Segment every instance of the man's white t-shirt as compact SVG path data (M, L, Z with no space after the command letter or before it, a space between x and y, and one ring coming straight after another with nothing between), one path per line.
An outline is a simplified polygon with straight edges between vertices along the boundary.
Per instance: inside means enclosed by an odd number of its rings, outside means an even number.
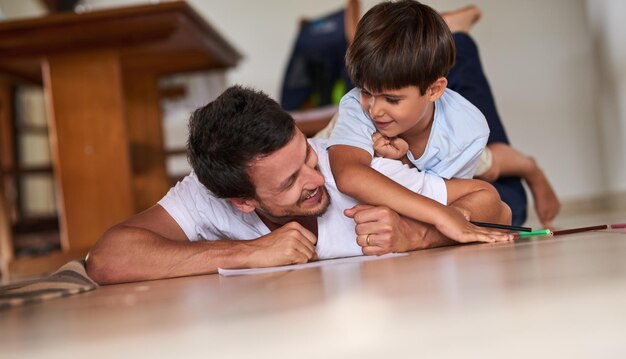
M190 241L224 239L251 240L269 234L269 230L255 212L245 213L240 211L232 205L228 199L218 198L200 183L196 175L192 172L168 192L158 203L173 217ZM353 219L346 217L343 211L356 205L358 201L338 191L331 172L326 149L326 140L308 140L318 156L320 169L326 181L325 185L331 199L329 207L325 214L318 218L318 241L316 247L317 256L321 259L362 255L361 249L356 242L355 225ZM398 161L382 158L375 158L372 163L373 168L412 191L433 199L443 204L447 204L447 193L444 181L439 177L421 172Z

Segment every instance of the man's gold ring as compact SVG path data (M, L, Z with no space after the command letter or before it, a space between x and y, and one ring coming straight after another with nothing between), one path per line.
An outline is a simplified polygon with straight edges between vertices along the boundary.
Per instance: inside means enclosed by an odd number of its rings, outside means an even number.
M370 234L367 234L366 237L366 242L367 246L370 246L370 243L369 238Z

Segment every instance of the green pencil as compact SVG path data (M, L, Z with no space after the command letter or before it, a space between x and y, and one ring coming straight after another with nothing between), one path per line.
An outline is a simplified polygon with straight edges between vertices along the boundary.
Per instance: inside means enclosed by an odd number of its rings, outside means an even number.
M527 237L538 236L553 235L552 231L549 229L545 229L541 230L538 230L530 232L519 232L520 237Z

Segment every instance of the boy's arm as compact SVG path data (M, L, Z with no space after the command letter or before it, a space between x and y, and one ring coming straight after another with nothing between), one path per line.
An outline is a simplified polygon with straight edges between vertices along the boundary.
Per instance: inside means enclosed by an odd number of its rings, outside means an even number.
M371 168L371 156L367 152L355 147L338 145L329 148L329 158L332 172L339 190L361 202L376 206L387 206L400 214L423 222L432 223L445 212L445 207L433 200L414 193L385 176Z
M314 256L316 239L313 234L295 222L290 223L258 239L242 241L226 239L213 241L190 241L175 220L158 204L149 209L108 230L99 240L89 253L86 265L89 276L100 284L108 284L196 275L216 272L219 267L228 268L262 267L300 263L305 263Z
M371 157L368 152L354 147L337 145L329 148L329 157L331 167L338 189L344 193L364 203L377 206L387 206L403 216L434 225L441 233L458 242L471 242L475 241L490 242L502 239L503 235L497 232L476 227L469 223L459 211L453 208L445 206L429 198L416 194L376 171L370 167Z

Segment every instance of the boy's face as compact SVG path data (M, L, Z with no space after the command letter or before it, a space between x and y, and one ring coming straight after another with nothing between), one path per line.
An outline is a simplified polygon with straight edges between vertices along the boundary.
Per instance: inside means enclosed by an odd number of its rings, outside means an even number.
M256 190L256 199L250 201L254 208L267 217L275 221L294 216L317 216L323 214L330 202L329 194L324 186L325 180L318 167L318 158L314 149L310 146L302 133L298 129L291 141L284 147L269 155L253 161L249 171L251 179L255 184Z
M370 117L379 132L385 136L390 137L395 137L401 134L418 134L427 129L434 112L434 105L429 96L421 94L419 88L415 86L409 86L394 90L389 90L379 93L370 92L365 85L361 90L360 100L362 108Z

